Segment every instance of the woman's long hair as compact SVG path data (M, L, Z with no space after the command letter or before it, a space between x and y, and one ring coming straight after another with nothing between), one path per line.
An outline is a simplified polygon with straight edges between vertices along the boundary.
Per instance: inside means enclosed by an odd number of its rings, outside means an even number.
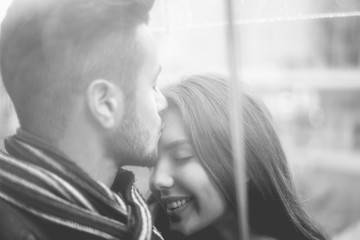
M255 234L270 236L281 240L314 239L326 239L314 225L300 206L295 194L291 176L288 169L286 158L277 135L274 129L270 115L262 103L244 91L242 100L245 149L249 211L250 231ZM185 78L179 83L164 90L164 94L170 105L178 108L183 118L187 133L194 147L199 159L212 180L218 187L229 203L230 207L237 209L231 143L230 112L229 105L230 87L229 83L224 77L216 75L193 75Z

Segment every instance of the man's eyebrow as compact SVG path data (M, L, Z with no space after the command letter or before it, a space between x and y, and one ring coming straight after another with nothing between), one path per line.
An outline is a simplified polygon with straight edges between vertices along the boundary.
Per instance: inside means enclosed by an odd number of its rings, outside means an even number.
M164 150L170 150L176 147L178 147L184 145L191 145L190 141L188 140L183 139L179 140L173 141L169 143L164 146Z

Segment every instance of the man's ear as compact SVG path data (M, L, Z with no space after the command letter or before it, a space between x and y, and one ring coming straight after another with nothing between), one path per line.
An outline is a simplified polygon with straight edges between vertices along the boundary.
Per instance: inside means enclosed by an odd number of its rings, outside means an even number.
M87 93L87 101L89 109L95 120L97 120L100 125L106 128L111 128L115 126L117 122L117 119L121 119L123 112L123 93L120 88L111 82L107 80L102 79L98 79L88 84Z

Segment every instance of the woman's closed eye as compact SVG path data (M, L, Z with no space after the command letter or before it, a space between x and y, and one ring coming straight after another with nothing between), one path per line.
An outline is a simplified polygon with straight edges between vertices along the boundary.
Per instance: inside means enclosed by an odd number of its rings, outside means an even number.
M173 156L175 160L182 161L188 160L194 157L194 155L191 151L185 150L187 151L183 150L178 150L180 151L175 152Z
M185 156L179 156L175 157L175 159L181 161L189 160L194 157L191 155L187 155Z

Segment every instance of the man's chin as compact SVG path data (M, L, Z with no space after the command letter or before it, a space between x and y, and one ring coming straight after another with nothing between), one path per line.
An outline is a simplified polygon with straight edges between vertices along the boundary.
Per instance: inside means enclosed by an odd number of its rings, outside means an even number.
M156 165L157 159L157 152L153 152L155 153L151 153L141 156L135 157L126 161L126 165L140 167L146 167L150 168Z
M139 167L144 167L149 168L153 167L156 163L155 164L152 162L146 160L144 161L134 161L130 163L130 162L127 164L125 165Z

